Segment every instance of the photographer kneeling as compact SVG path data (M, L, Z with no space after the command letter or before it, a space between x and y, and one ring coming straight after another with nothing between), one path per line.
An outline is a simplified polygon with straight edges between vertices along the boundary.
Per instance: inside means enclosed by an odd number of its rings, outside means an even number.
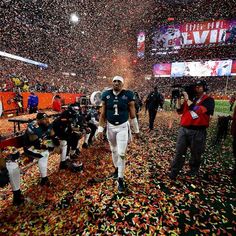
M209 125L210 117L214 112L215 103L213 98L209 97L205 92L207 91L207 86L205 81L197 81L194 87L195 95L192 102L189 100L189 96L187 92L183 92L184 101L182 105L180 99L178 99L177 112L182 115L180 124L181 126L179 130L177 139L176 148L176 153L175 157L172 162L171 166L171 170L169 176L173 181L177 176L182 169L185 162L185 157L188 147L190 147L191 154L189 175L193 176L197 176L201 163L201 156L205 150L206 138L206 129Z

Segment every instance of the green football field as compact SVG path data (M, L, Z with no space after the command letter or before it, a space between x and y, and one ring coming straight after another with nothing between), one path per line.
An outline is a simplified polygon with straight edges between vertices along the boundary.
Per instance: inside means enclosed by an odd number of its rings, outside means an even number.
M215 112L223 113L228 114L232 114L232 112L230 112L230 106L229 101L225 100L215 100Z

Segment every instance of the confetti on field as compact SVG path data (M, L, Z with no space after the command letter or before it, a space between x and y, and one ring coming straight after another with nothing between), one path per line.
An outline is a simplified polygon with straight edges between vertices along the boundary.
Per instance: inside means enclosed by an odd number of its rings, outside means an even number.
M31 232L38 235L43 231L47 234L77 234L81 235L94 234L102 235L106 234L127 235L177 235L182 234L191 235L195 234L208 235L233 235L236 231L236 190L235 185L228 172L233 162L229 162L226 169L223 157L228 155L231 150L228 141L224 145L229 148L222 150L221 154L217 153L215 149L211 147L211 138L214 133L214 121L211 127L205 157L206 161L198 178L189 178L186 174L188 167L186 162L183 173L176 182L172 182L167 176L170 163L175 151L175 142L178 126L178 117L172 129L165 129L162 124L166 122L167 112L158 113L153 135L142 131L141 138L130 144L127 156L127 164L126 173L127 191L123 194L118 194L116 182L109 177L113 171L111 157L108 144L104 143L102 147L94 146L82 151L80 159L84 164L84 171L80 173L72 173L68 171L58 171L59 157L56 153L49 158L49 178L53 185L49 188L43 188L38 185L39 174L37 164L28 169L22 179L22 190L27 200L26 204L18 208L11 205L12 198L9 186L1 190L1 196L5 193L5 198L0 200L1 208L1 233L16 234ZM144 129L148 125L145 117L141 115L141 121ZM222 162L218 162L220 155ZM209 178L205 179L207 173ZM159 135L160 131L164 134Z

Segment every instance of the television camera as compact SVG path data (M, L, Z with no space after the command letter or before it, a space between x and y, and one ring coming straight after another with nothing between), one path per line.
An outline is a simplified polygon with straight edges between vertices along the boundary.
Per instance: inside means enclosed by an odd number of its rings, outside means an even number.
M188 95L190 100L193 101L193 100L196 95L195 87L199 84L199 85L201 84L202 85L205 92L208 90L208 86L206 82L201 80L191 84L176 84L172 86L173 90L172 91L172 99L177 99L183 97L183 92L186 92Z

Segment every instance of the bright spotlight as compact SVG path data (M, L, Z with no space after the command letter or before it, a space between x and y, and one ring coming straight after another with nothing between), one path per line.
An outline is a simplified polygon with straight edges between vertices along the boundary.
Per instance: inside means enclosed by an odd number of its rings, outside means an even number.
M38 66L41 68L48 68L48 65L44 63L39 62L26 58L25 58L12 54L1 51L0 52L0 56L1 56L17 60L31 64Z
M74 13L70 15L70 18L71 22L76 23L80 22L79 21L79 18L77 14L75 13Z

